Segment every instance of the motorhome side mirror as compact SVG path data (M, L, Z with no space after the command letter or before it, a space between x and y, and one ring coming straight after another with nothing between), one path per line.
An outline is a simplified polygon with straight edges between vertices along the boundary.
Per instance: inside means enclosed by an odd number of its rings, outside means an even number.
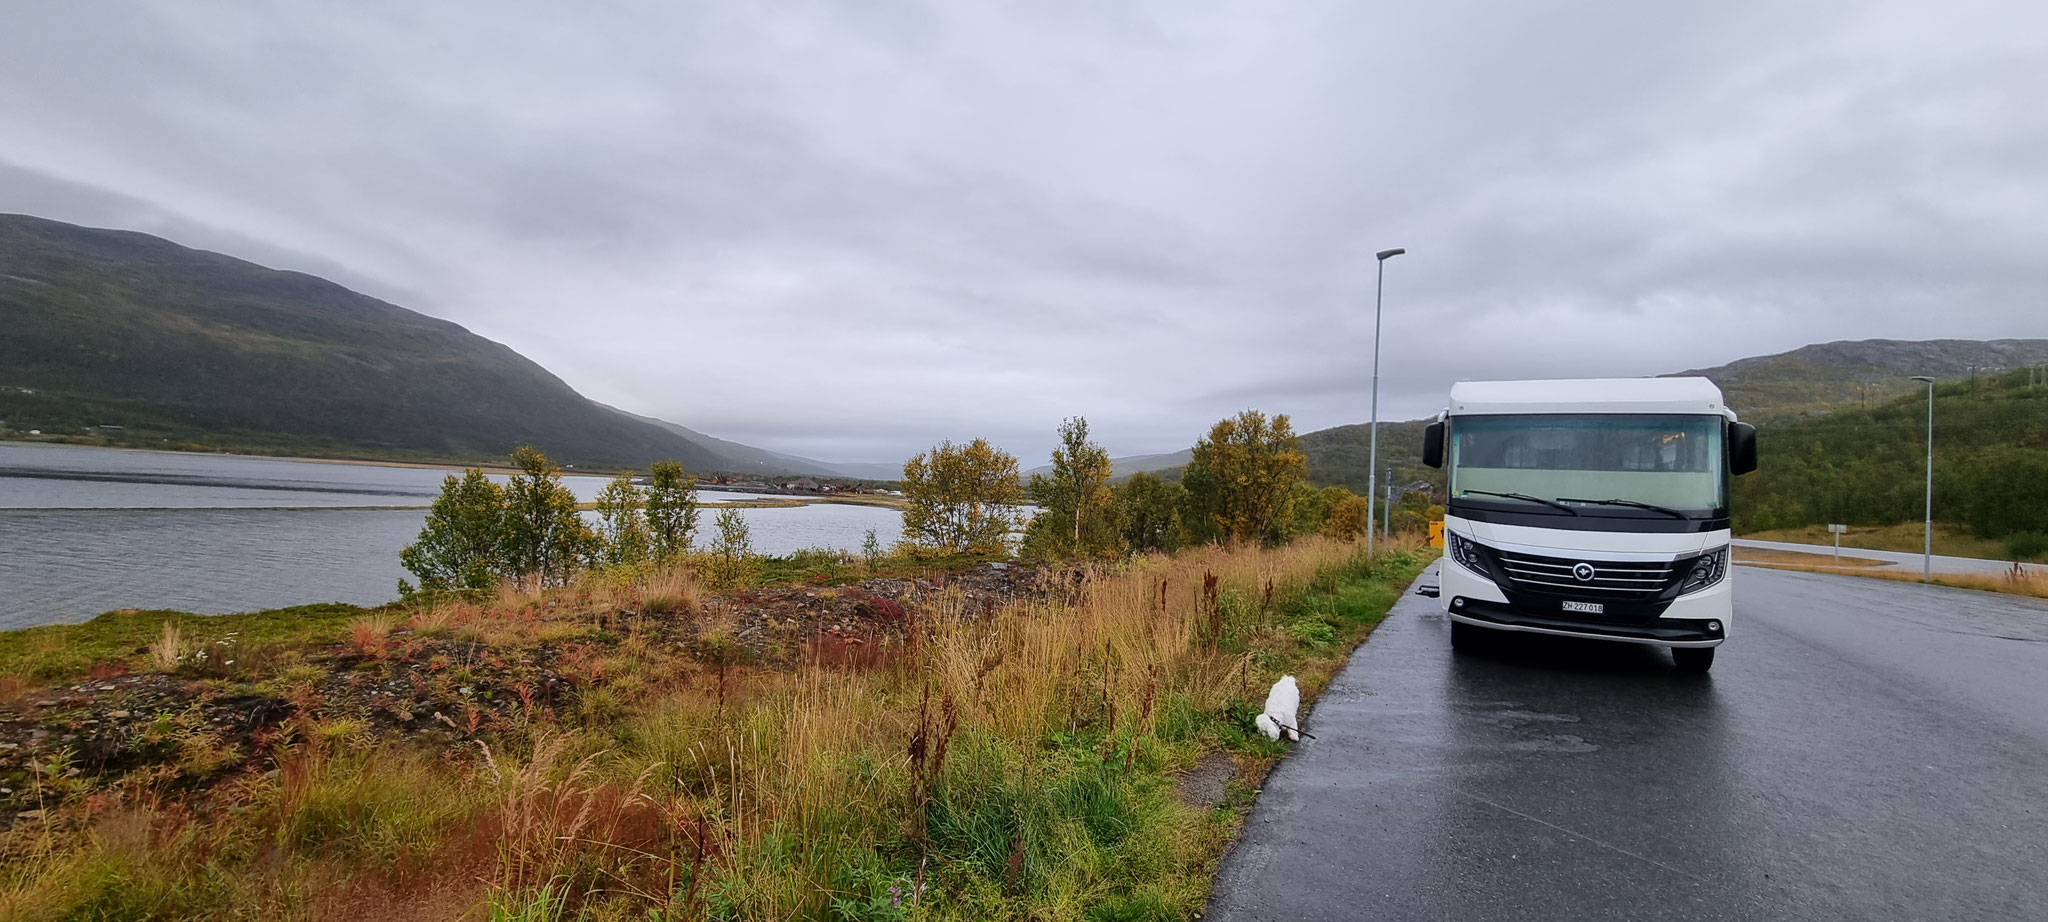
M1431 468L1441 468L1444 460L1444 439L1445 429L1444 422L1440 420L1428 425L1425 430L1422 452L1423 463Z
M1758 469L1758 455L1755 425L1736 421L1730 428L1730 445L1731 473L1737 475L1747 474Z

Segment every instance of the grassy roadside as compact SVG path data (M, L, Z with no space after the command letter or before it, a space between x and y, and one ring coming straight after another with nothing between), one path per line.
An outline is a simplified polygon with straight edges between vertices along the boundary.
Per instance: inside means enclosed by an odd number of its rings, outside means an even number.
M1921 553L1925 545L1922 524L1916 522L1886 526L1854 526L1840 538L1843 549L1861 549ZM1978 537L1962 526L1945 523L1935 523L1932 548L1937 555L2008 561L2013 559L2004 541ZM1763 531L1737 536L1748 539L1828 546L1832 546L1834 539L1823 524L1801 528ZM2026 562L2048 563L2048 554L2024 558Z
M1200 909L1216 864L1265 768L1285 750L1249 729L1270 682L1293 672L1309 697L1320 690L1425 562L1413 546L1365 560L1354 545L1313 538L1284 548L1201 549L1082 573L1046 572L1030 592L997 607L937 578L913 606L861 602L881 620L858 648L791 637L804 656L792 666L745 655L735 598L705 592L675 573L546 597L511 596L373 613L320 610L177 622L195 638L233 630L246 667L151 666L150 631L162 632L163 613L134 613L84 632L0 645L0 677L16 684L3 724L64 695L35 684L65 668L129 675L104 681L193 688L244 711L276 700L285 718L231 742L205 721L167 712L136 730L161 757L96 774L49 736L28 781L40 804L0 836L0 913L12 918L973 919L1183 919ZM391 717L364 707L408 683L445 719L430 732L390 730ZM1188 796L1175 781L1194 766L1220 766L1221 797ZM855 591L848 574L803 571L802 599ZM253 627L265 615L294 626Z
M1737 547L1734 551L1734 563L1801 572L1832 574L1918 583L1922 581L1918 570L1912 567L1889 567L1882 561L1844 556L1838 564L1830 554L1812 554ZM2048 599L2048 578L2029 571L2015 571L1999 574L1975 574L1935 573L1930 583L1935 585Z

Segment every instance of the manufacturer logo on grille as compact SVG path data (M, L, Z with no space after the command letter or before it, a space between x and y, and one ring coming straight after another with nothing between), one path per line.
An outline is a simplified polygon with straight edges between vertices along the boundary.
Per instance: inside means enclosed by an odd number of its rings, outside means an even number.
M1587 582L1592 580L1595 576L1596 572L1594 567L1590 563L1580 562L1575 565L1572 569L1572 573L1575 579L1582 582Z

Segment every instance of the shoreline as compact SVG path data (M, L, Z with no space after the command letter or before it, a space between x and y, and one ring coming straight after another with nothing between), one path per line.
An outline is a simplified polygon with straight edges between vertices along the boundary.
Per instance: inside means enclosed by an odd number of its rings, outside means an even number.
M207 456L329 464L436 470L459 472L471 467L479 467L490 473L517 474L520 470L505 464L390 460L355 458L330 458L296 455L276 455L218 450L198 451L113 445L97 445L43 438L23 438L0 437L0 444L56 446L69 448L179 456Z
M521 473L520 469L504 463L487 462L432 461L362 458L321 457L301 455L277 455L217 450L198 451L113 445L97 445L43 438L20 438L0 436L0 444L47 445L86 449L183 456L210 456L344 465L436 470L459 473L470 468L479 468L487 473L512 475ZM637 476L645 476L638 469L594 467L584 469L565 467L562 475L610 478L629 470ZM775 489L762 490L706 486L700 482L699 489L715 489L726 492L780 492ZM790 472L772 476L816 479L821 475ZM829 479L868 482L877 482L871 478L825 476ZM717 472L735 475L748 472Z

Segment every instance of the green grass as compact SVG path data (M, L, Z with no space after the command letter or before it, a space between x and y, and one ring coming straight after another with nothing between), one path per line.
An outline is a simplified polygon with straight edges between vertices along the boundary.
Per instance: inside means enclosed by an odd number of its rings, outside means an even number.
M934 910L933 918L1078 918L1092 920L1182 920L1201 910L1216 863L1250 808L1257 778L1290 747L1266 739L1251 725L1267 692L1263 681L1215 712L1200 712L1176 695L1163 703L1156 737L1098 727L1075 734L1054 733L1037 751L1021 751L993 737L965 740L925 817L934 847L949 871L948 891L962 898ZM1230 629L1222 646L1268 672L1294 674L1309 704L1397 600L1421 565L1420 557L1396 553L1373 566L1361 560L1320 572L1309 591L1277 601L1263 616L1248 599L1224 597ZM1221 750L1252 766L1251 776L1232 785L1234 797L1211 811L1179 803L1171 793L1174 774L1206 753Z
M158 641L166 622L178 627L185 645L197 650L215 647L225 640L240 648L255 650L338 638L348 622L380 610L333 603L289 607L244 614L211 616L171 610L116 610L78 624L50 625L0 632L0 676L52 681L82 675L93 665L120 663L138 669L148 660L147 648Z

